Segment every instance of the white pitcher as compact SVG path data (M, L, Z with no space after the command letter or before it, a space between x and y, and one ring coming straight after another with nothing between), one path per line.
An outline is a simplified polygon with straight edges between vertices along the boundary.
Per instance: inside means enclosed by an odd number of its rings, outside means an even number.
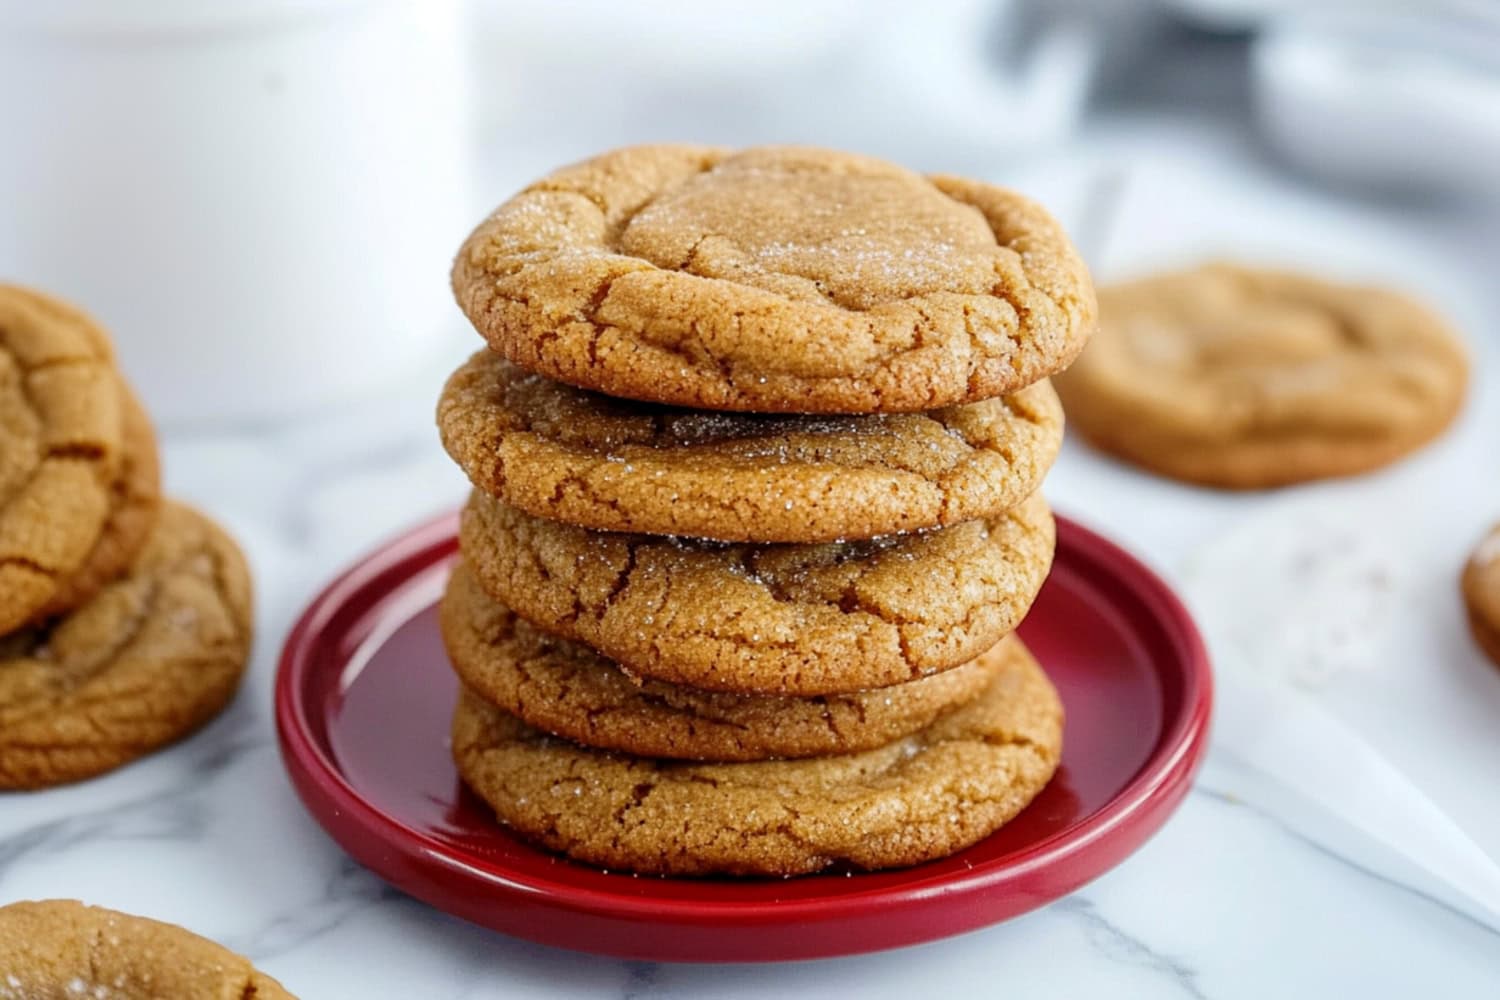
M456 2L437 0L0 0L0 279L31 284L77 302L114 332L124 366L158 419L174 423L263 419L319 406L370 388L411 362L454 315L446 284L447 263L471 221L466 84Z

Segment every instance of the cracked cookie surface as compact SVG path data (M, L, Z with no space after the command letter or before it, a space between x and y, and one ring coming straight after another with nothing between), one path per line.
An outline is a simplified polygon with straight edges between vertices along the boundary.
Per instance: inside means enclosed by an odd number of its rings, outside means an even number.
M1500 665L1500 525L1497 525L1478 545L1467 562L1461 580L1461 585L1471 629L1477 644L1496 665Z
M900 684L972 660L1021 623L1050 568L1056 534L1052 516L1039 494L997 517L925 532L849 543L759 546L597 532L536 518L476 491L463 511L460 543L473 574L496 600L543 630L589 645L633 674L709 690L808 697Z
M1086 268L1059 226L1043 209L1012 191L958 178L922 176L872 158L807 148L763 147L738 152L690 146L643 146L611 152L558 171L535 183L498 208L467 240L455 260L451 282L460 307L495 349L522 367L570 384L616 396L705 409L818 413L914 412L1007 394L1060 370L1078 353L1094 325L1096 308Z
M916 731L979 694L1006 665L1016 639L1008 637L973 661L923 679L881 689L812 698L742 695L705 691L657 681L635 681L586 646L544 634L489 597L462 564L455 570L442 604L441 621L445 643L459 677L469 689L532 726L585 745L649 757L730 761L804 757L869 750Z
M1463 347L1441 320L1413 300L1385 289L1334 284L1304 275L1220 264L1100 289L1101 329L1086 352L1056 383L1072 427L1097 447L1162 474L1192 482L1231 488L1260 488L1358 473L1391 463L1436 437L1455 418L1464 398L1469 370Z
M163 505L148 541L127 575L105 586L85 604L49 624L0 637L0 788L37 788L78 780L111 770L183 736L215 716L232 698L248 659L251 640L251 585L244 559L230 538L207 518L186 507L169 502Z
M461 698L453 724L453 751L461 776L516 833L585 863L651 874L702 875L717 873L780 876L812 873L838 863L865 870L909 866L957 852L983 839L1019 813L1052 778L1062 751L1062 707L1048 679L1017 640L997 677L977 698L915 734L862 753L794 760L711 764L652 760L587 749L542 733L466 691Z
M148 538L160 508L160 469L156 438L149 418L141 404L128 387L122 385L122 461L120 471L112 488L109 512L100 533L82 566L60 582L57 591L36 616L37 620L53 617L80 605L108 583L125 573Z
M58 598L67 578L81 569L89 559L111 510L112 494L120 472L124 447L121 384L114 370L112 350L105 335L88 317L62 302L16 286L0 285L0 635L32 620Z
M1061 406L1049 383L1039 383L1006 397L919 414L827 416L714 413L612 399L527 373L489 351L478 352L450 378L438 409L444 445L477 487L528 513L588 528L735 541L811 542L870 537L993 516L1033 494L1058 453L1064 428Z
M163 998L193 998L197 1000L295 1000L276 980L256 971L246 959L179 926L69 900L17 901L0 909L0 1000L37 1000L72 997L106 1000L159 1000Z

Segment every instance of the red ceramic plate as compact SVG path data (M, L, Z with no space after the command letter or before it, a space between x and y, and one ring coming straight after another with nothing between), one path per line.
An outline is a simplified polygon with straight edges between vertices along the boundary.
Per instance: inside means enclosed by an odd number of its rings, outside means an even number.
M1160 827L1184 796L1206 743L1212 684L1205 650L1186 610L1160 580L1119 547L1061 517L1055 568L1020 632L1059 689L1068 714L1063 761L1057 777L1024 812L992 837L953 857L902 871L775 880L665 879L606 873L536 850L508 834L460 784L448 755L448 727L457 689L439 638L434 605L456 552L456 516L447 516L398 538L337 579L314 601L289 635L277 678L276 713L284 760L296 788L312 815L347 852L396 886L434 906L505 933L553 945L639 959L670 961L768 961L848 955L937 939L1011 918L1071 892L1123 860Z

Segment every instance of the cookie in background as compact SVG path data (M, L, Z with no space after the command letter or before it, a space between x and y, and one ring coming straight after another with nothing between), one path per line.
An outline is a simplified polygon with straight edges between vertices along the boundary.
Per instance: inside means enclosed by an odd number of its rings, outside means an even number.
M1399 460L1443 433L1462 407L1468 379L1468 360L1461 342L1439 317L1410 297L1382 288L1337 284L1307 275L1220 263L1101 288L1099 332L1077 363L1054 380L1072 427L1093 446L1159 474L1197 484L1236 489L1264 488L1368 472Z
M66 609L89 596L91 582L105 569L96 550L126 491L120 488L132 468L145 468L142 460L127 461L126 451L155 450L149 427L135 427L127 440L127 418L134 415L124 383L114 368L114 351L106 335L89 317L65 303L18 286L0 285L0 634ZM155 484L147 482L144 491L155 493Z
M248 661L251 641L251 585L244 559L231 539L203 515L171 501L164 506L145 548L125 576L111 582L86 604L46 624L0 638L0 789L40 788L88 778L116 768L183 737L216 716L232 699Z
M177 740L217 715L231 701L249 659L252 627L251 584L245 559L233 541L207 517L161 497L157 443L149 416L118 371L110 338L86 315L67 303L28 289L0 284L0 789L40 789L105 773Z
M1500 525L1496 525L1477 546L1467 562L1461 578L1461 586L1471 630L1475 640L1481 649L1496 665L1500 665Z

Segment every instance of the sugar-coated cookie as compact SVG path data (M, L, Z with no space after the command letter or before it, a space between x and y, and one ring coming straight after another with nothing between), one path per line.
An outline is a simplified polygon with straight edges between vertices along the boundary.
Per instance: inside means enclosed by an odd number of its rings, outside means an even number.
M1095 301L1086 268L1058 224L1034 202L1003 188L950 177L926 177L872 158L807 148L765 147L736 152L692 146L643 146L610 152L551 174L500 206L467 240L453 265L452 285L462 310L496 350L531 372L610 395L706 409L806 413L911 412L1012 393L1065 367L1083 346L1095 323Z
M904 683L973 659L1021 623L1050 569L1056 535L1052 515L1039 495L987 521L973 521L927 532L857 542L798 545L725 544L634 534L602 533L535 518L477 491L464 510L460 545L476 577L496 600L545 631L589 645L633 674L704 689L808 697Z
M612 399L529 374L489 351L480 351L450 378L438 410L443 442L477 487L531 514L600 530L678 535L727 541L814 542L871 537L994 516L1035 492L1060 449L1063 425L1061 404L1047 382L1038 383L1009 396L918 414L823 416L713 413Z
M810 698L726 694L650 680L634 680L588 647L543 633L489 597L464 565L455 570L442 604L441 621L445 643L458 676L471 691L536 728L593 747L652 757L726 761L817 756L871 749L924 728L944 713L976 697L1006 664L1014 638L1005 639L969 663L914 681L879 689Z
M1062 707L1051 684L1019 643L1012 643L1004 670L978 698L915 734L863 753L785 761L710 764L651 760L590 749L544 734L468 692L462 697L453 722L453 751L462 779L518 834L580 861L608 868L655 874L798 875L840 864L863 870L907 866L954 853L983 839L1019 813L1053 777L1061 754Z

